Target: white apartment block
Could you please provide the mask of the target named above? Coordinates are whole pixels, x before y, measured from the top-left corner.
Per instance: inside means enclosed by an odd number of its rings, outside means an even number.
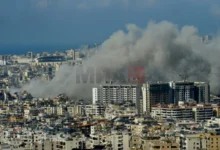
[[[92,148],[96,145],[104,145],[108,143],[109,139],[108,140],[108,135],[106,134],[107,135],[103,135],[98,133],[94,134],[90,134],[89,144],[88,142],[86,147]]]
[[[100,88],[94,88],[92,89],[93,91],[92,90],[93,95],[92,95],[93,97],[92,102],[93,100],[92,104],[96,104],[98,102],[102,100],[100,100],[101,98],[101,90],[98,89]]]
[[[131,136],[131,135],[125,132],[112,131],[111,138],[112,149],[115,150],[126,150],[130,149],[129,147],[129,143]]]
[[[111,84],[107,84],[105,85],[101,85],[101,86],[97,88],[93,88],[93,104],[98,103],[110,104],[111,103],[118,103],[123,102],[130,101],[134,103],[136,103],[140,95],[140,91],[137,85],[125,85]]]

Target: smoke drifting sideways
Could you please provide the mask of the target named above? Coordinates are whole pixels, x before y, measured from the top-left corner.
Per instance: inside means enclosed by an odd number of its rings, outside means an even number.
[[[180,80],[180,74],[188,74],[188,80],[205,81],[210,82],[212,92],[216,93],[220,93],[220,84],[219,80],[220,72],[220,37],[216,37],[208,44],[203,44],[196,28],[192,26],[185,26],[180,29],[177,25],[167,21],[163,21],[158,23],[149,22],[146,28],[140,28],[133,24],[128,24],[126,27],[127,31],[120,30],[114,33],[105,41],[100,45],[97,53],[88,59],[83,61],[83,66],[95,66],[96,68],[110,72],[117,73],[124,68],[131,66],[144,66],[146,71],[147,80],[160,81]],[[62,66],[52,81],[44,82],[38,80],[34,80],[22,87],[36,97],[50,97],[58,95],[60,93],[65,93],[71,97],[82,98],[90,100],[92,99],[92,88],[95,84],[82,84],[76,83],[76,71],[73,66]],[[115,77],[113,80],[120,82],[120,77]]]

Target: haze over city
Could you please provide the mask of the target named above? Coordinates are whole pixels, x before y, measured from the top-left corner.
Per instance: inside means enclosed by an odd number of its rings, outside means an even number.
[[[70,0],[17,0],[13,1],[3,0],[0,3],[0,52],[2,54],[15,51],[29,51],[30,49],[34,51],[53,50],[53,51],[66,48],[77,47],[88,44],[101,43],[108,38],[111,34],[120,29],[125,30],[125,25],[130,23],[135,24],[140,27],[145,27],[149,21],[154,21],[158,22],[166,20],[178,25],[180,27],[187,25],[192,25],[198,28],[201,35],[214,35],[218,34],[220,17],[220,5],[218,0],[209,1],[205,0],[195,1],[197,0],[179,0],[178,2],[174,0],[165,1],[161,0],[141,0],[137,1],[127,0],[78,0],[74,1]],[[16,47],[19,50],[15,50]]]

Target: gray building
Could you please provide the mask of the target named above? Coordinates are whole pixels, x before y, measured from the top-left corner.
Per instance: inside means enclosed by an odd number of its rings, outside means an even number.
[[[194,101],[195,97],[195,89],[194,82],[183,81],[173,82],[174,81],[170,82],[170,86],[172,89],[172,99],[171,103],[176,104],[180,101],[186,102],[188,100],[193,99]]]
[[[210,87],[209,83],[205,82],[196,82],[194,83],[195,87],[195,99],[197,102],[198,103],[209,103],[210,101]]]

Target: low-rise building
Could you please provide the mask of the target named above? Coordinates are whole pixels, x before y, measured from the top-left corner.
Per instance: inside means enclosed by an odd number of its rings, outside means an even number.
[[[149,143],[149,150],[179,150],[179,146],[178,143],[177,143],[170,141],[156,141],[158,142],[153,141]]]
[[[104,107],[105,106],[97,104],[93,104],[91,105],[85,105],[85,109],[84,107],[85,111],[85,113],[88,117],[89,115],[96,116],[104,116],[104,110],[105,112]]]
[[[182,106],[183,107],[172,105],[159,105],[157,106],[153,106],[152,109],[151,116],[156,119],[166,119],[183,120],[193,120],[193,118],[192,107]]]

